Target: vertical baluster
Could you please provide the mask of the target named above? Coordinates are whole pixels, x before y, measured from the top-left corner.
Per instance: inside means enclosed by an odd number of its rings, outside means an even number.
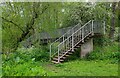
[[[80,29],[79,31],[79,42],[80,40]]]
[[[81,29],[78,31],[80,31],[79,33],[80,37],[79,35],[79,42],[81,39]]]
[[[73,32],[72,35],[72,51],[74,51],[74,32],[72,31]]]
[[[68,45],[67,51],[69,48],[69,37],[67,40],[67,47]]]
[[[65,52],[66,52],[68,47],[67,43],[67,39],[65,42],[66,46]]]
[[[89,23],[89,34],[91,31],[91,27]]]
[[[69,39],[69,50],[71,46],[70,43],[71,43],[70,40],[70,36]]]
[[[104,23],[104,35],[106,33],[105,30],[105,20]]]
[[[77,40],[75,44],[79,41],[78,37],[79,39],[78,35],[78,31],[76,32],[77,36]]]
[[[81,28],[80,30],[80,41],[81,39]]]
[[[92,20],[92,35],[94,35],[94,32],[93,27],[94,29],[93,24],[94,20]]]
[[[84,38],[83,40],[84,36],[84,26],[82,29],[82,42],[84,42]]]
[[[85,37],[88,33],[87,32],[87,29],[88,31],[87,26],[89,23],[85,26]]]
[[[52,45],[50,45],[50,62],[51,60],[51,49]]]
[[[79,40],[79,29],[78,31],[78,42]]]
[[[64,43],[64,38],[65,36],[63,34],[63,52],[64,50],[64,46],[65,48]]]
[[[60,62],[59,53],[59,48],[60,44],[58,47],[58,64]]]
[[[89,33],[90,30],[90,25],[89,27],[90,22],[87,27],[88,30],[87,31],[89,35],[90,31]]]
[[[71,43],[70,44],[72,49],[72,35],[70,39],[71,41]]]

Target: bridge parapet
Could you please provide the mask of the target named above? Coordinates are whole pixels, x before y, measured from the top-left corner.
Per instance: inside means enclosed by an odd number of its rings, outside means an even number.
[[[93,24],[93,29],[94,33],[103,34],[105,34],[105,21],[94,21]]]

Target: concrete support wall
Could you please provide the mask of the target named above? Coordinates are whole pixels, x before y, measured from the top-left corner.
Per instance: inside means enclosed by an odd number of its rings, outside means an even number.
[[[93,52],[93,38],[89,39],[88,41],[81,45],[81,49],[80,56],[82,59],[86,54],[91,52],[92,50]]]

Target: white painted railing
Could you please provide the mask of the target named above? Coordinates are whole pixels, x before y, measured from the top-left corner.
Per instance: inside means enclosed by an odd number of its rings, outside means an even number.
[[[70,36],[71,36],[73,32],[78,31],[76,30],[82,26],[78,23],[78,24],[71,29],[69,30],[63,35],[53,42],[50,46],[50,60],[51,58],[52,57],[58,53],[58,45],[63,42]]]
[[[84,39],[90,34],[94,34],[95,27],[94,26],[94,22],[95,21],[91,20],[90,21],[85,24],[85,25],[81,27],[80,24],[78,24],[75,26],[70,30],[63,35],[58,39],[51,44],[50,47],[50,61],[51,59],[54,55],[57,55],[58,57],[58,63],[60,61],[60,57],[61,59],[65,54],[71,50],[72,51],[74,51],[74,48],[78,43],[83,42],[84,42]]]
[[[74,47],[81,41],[84,41],[84,38],[88,36],[89,34],[93,33],[93,21],[90,20],[90,21],[83,26],[82,27],[78,26],[81,24],[78,24],[66,33],[63,35],[58,39],[50,45],[50,60],[54,55],[58,54],[58,63],[60,59],[63,55],[64,57],[64,54],[68,52],[70,50],[74,51]],[[59,55],[62,54],[62,56]]]

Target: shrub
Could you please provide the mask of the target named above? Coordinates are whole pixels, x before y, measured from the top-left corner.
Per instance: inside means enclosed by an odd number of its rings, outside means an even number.
[[[34,63],[30,61],[27,62],[22,64],[17,64],[16,66],[13,62],[13,65],[12,65],[8,63],[6,64],[8,65],[3,65],[2,75],[5,76],[29,76],[27,75],[32,76],[40,76],[38,75],[43,76],[47,75],[46,74],[46,73],[42,67],[42,66],[39,65],[39,63],[35,62]]]
[[[30,47],[32,48],[18,48],[16,51],[16,52],[10,54],[9,57],[10,58],[4,58],[5,57],[7,56],[5,54],[3,57],[4,59],[2,62],[3,77],[4,76],[24,76],[22,75],[26,76],[28,75],[32,76],[35,75],[39,75],[43,76],[47,74],[46,73],[42,68],[39,63],[44,61],[48,61],[48,53],[47,51],[48,49],[46,46],[39,48]]]
[[[17,55],[15,56],[18,56],[26,61],[30,60],[31,58],[31,60],[40,61],[47,61],[49,56],[49,54],[46,48],[45,50],[45,47],[37,48],[36,48],[32,47],[27,49],[23,48],[19,48],[17,51]]]
[[[102,48],[98,46],[96,46],[94,51],[87,55],[86,58],[88,60],[111,60],[117,63],[119,61],[120,53],[118,50],[118,45],[116,43],[112,43],[114,44],[112,45],[103,46]],[[104,48],[103,49],[103,47],[104,47]]]

